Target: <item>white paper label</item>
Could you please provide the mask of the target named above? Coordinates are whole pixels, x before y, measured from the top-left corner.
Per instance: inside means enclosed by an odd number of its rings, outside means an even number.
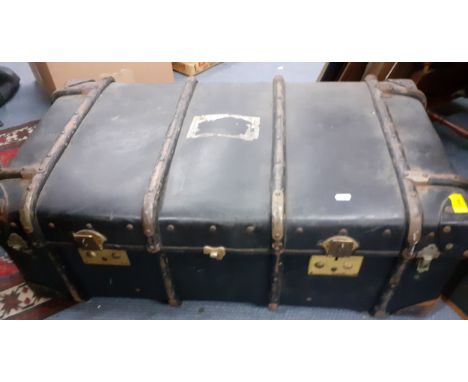
[[[216,137],[231,138],[247,141],[252,141],[258,139],[260,127],[260,117],[229,114],[210,114],[195,116],[193,119],[187,134],[187,137],[192,139],[197,138]],[[203,129],[203,126],[206,126],[211,123],[211,129]]]

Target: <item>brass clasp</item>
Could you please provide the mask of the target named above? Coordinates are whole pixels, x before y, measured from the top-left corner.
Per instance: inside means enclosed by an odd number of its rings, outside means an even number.
[[[334,257],[350,257],[359,246],[359,244],[357,241],[350,237],[342,235],[336,235],[338,236],[333,236],[325,240],[321,245],[325,249],[326,255]]]
[[[79,247],[83,249],[94,250],[102,250],[104,243],[107,239],[104,235],[94,230],[84,229],[72,234],[75,240],[75,241]]]
[[[216,247],[208,246],[207,245],[203,247],[203,254],[208,255],[209,255],[210,258],[218,260],[222,260],[224,257],[226,253],[225,248],[221,246],[220,247]]]
[[[124,250],[104,249],[104,244],[107,239],[104,235],[94,230],[84,229],[72,234],[78,246],[78,250],[84,263],[90,265],[101,265],[124,266],[129,266],[130,262],[126,251]]]
[[[359,246],[357,241],[350,237],[342,235],[337,235],[326,239],[321,245],[325,251],[325,255],[314,255],[310,257],[308,268],[308,274],[311,276],[343,276],[354,277],[358,276],[361,267],[363,262],[363,256],[352,256],[355,251]]]

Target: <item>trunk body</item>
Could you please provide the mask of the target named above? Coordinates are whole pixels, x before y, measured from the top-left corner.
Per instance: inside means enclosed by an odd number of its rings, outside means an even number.
[[[109,83],[96,95],[90,83],[61,94],[13,162],[1,182],[3,244],[29,282],[44,293],[69,295],[77,300],[97,296],[148,297],[176,305],[187,299],[250,302],[275,308],[280,304],[336,307],[387,314],[437,298],[468,247],[468,211],[464,212],[463,203],[467,196],[464,181],[455,176],[423,106],[424,98],[409,81],[377,82],[372,78],[359,83],[288,84],[278,77],[270,84],[198,84],[191,78],[187,84],[154,85]],[[55,143],[65,134],[66,142],[60,147]]]

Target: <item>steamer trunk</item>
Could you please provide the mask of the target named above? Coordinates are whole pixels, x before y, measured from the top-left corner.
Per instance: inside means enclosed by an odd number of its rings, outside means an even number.
[[[408,81],[377,82],[372,76],[359,83],[288,84],[279,76],[270,84],[198,84],[192,78],[185,84],[156,85],[115,83],[110,79],[80,84],[58,93],[54,104],[8,169],[1,169],[2,243],[32,286],[43,293],[65,295],[78,300],[98,296],[146,297],[176,305],[187,299],[250,302],[275,309],[281,304],[339,307],[385,315],[411,306],[411,312],[421,312],[437,299],[468,247],[467,180],[454,174],[424,109],[425,97]]]

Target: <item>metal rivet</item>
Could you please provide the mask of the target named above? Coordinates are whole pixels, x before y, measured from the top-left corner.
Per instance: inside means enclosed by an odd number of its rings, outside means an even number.
[[[209,231],[212,232],[216,232],[217,229],[215,225],[211,225],[209,228]]]
[[[346,228],[342,228],[341,230],[340,228],[339,235],[348,235],[348,230]]]
[[[94,228],[93,227],[91,223],[87,223],[86,226],[86,228],[90,229]]]
[[[131,225],[130,223],[126,225],[127,230],[133,230],[133,228],[134,228],[132,224]]]
[[[346,262],[343,264],[343,268],[348,270],[353,268],[353,264],[350,262]]]
[[[384,230],[382,235],[387,238],[391,237],[392,233],[392,231],[391,230],[387,228],[387,229]]]
[[[96,257],[96,252],[92,251],[88,251],[90,252],[87,252],[87,257],[93,258]]]
[[[452,250],[454,246],[452,243],[448,243],[447,245],[446,243],[445,249],[448,250]]]
[[[444,209],[445,212],[448,213],[452,213],[453,211],[451,206],[446,206]]]
[[[317,262],[314,264],[316,268],[319,268],[320,269],[324,267],[325,266],[324,262],[318,261],[320,262]]]
[[[117,259],[118,259],[122,256],[118,253],[114,252],[112,254],[112,258]]]
[[[48,225],[48,227],[52,229],[55,228],[55,224],[53,222],[49,222]]]
[[[449,226],[444,226],[443,228],[443,232],[446,233],[450,233],[451,231],[451,227]]]
[[[298,234],[302,234],[304,231],[303,227],[298,227],[296,230],[296,231]]]
[[[246,231],[248,234],[252,234],[255,230],[255,226],[254,225],[250,225],[246,227]]]
[[[172,232],[176,229],[175,228],[174,225],[170,224],[166,227],[167,231]]]
[[[465,250],[463,253],[464,258],[465,257],[468,257],[468,250]]]
[[[10,222],[10,226],[14,228],[17,227],[16,223],[14,222]]]

